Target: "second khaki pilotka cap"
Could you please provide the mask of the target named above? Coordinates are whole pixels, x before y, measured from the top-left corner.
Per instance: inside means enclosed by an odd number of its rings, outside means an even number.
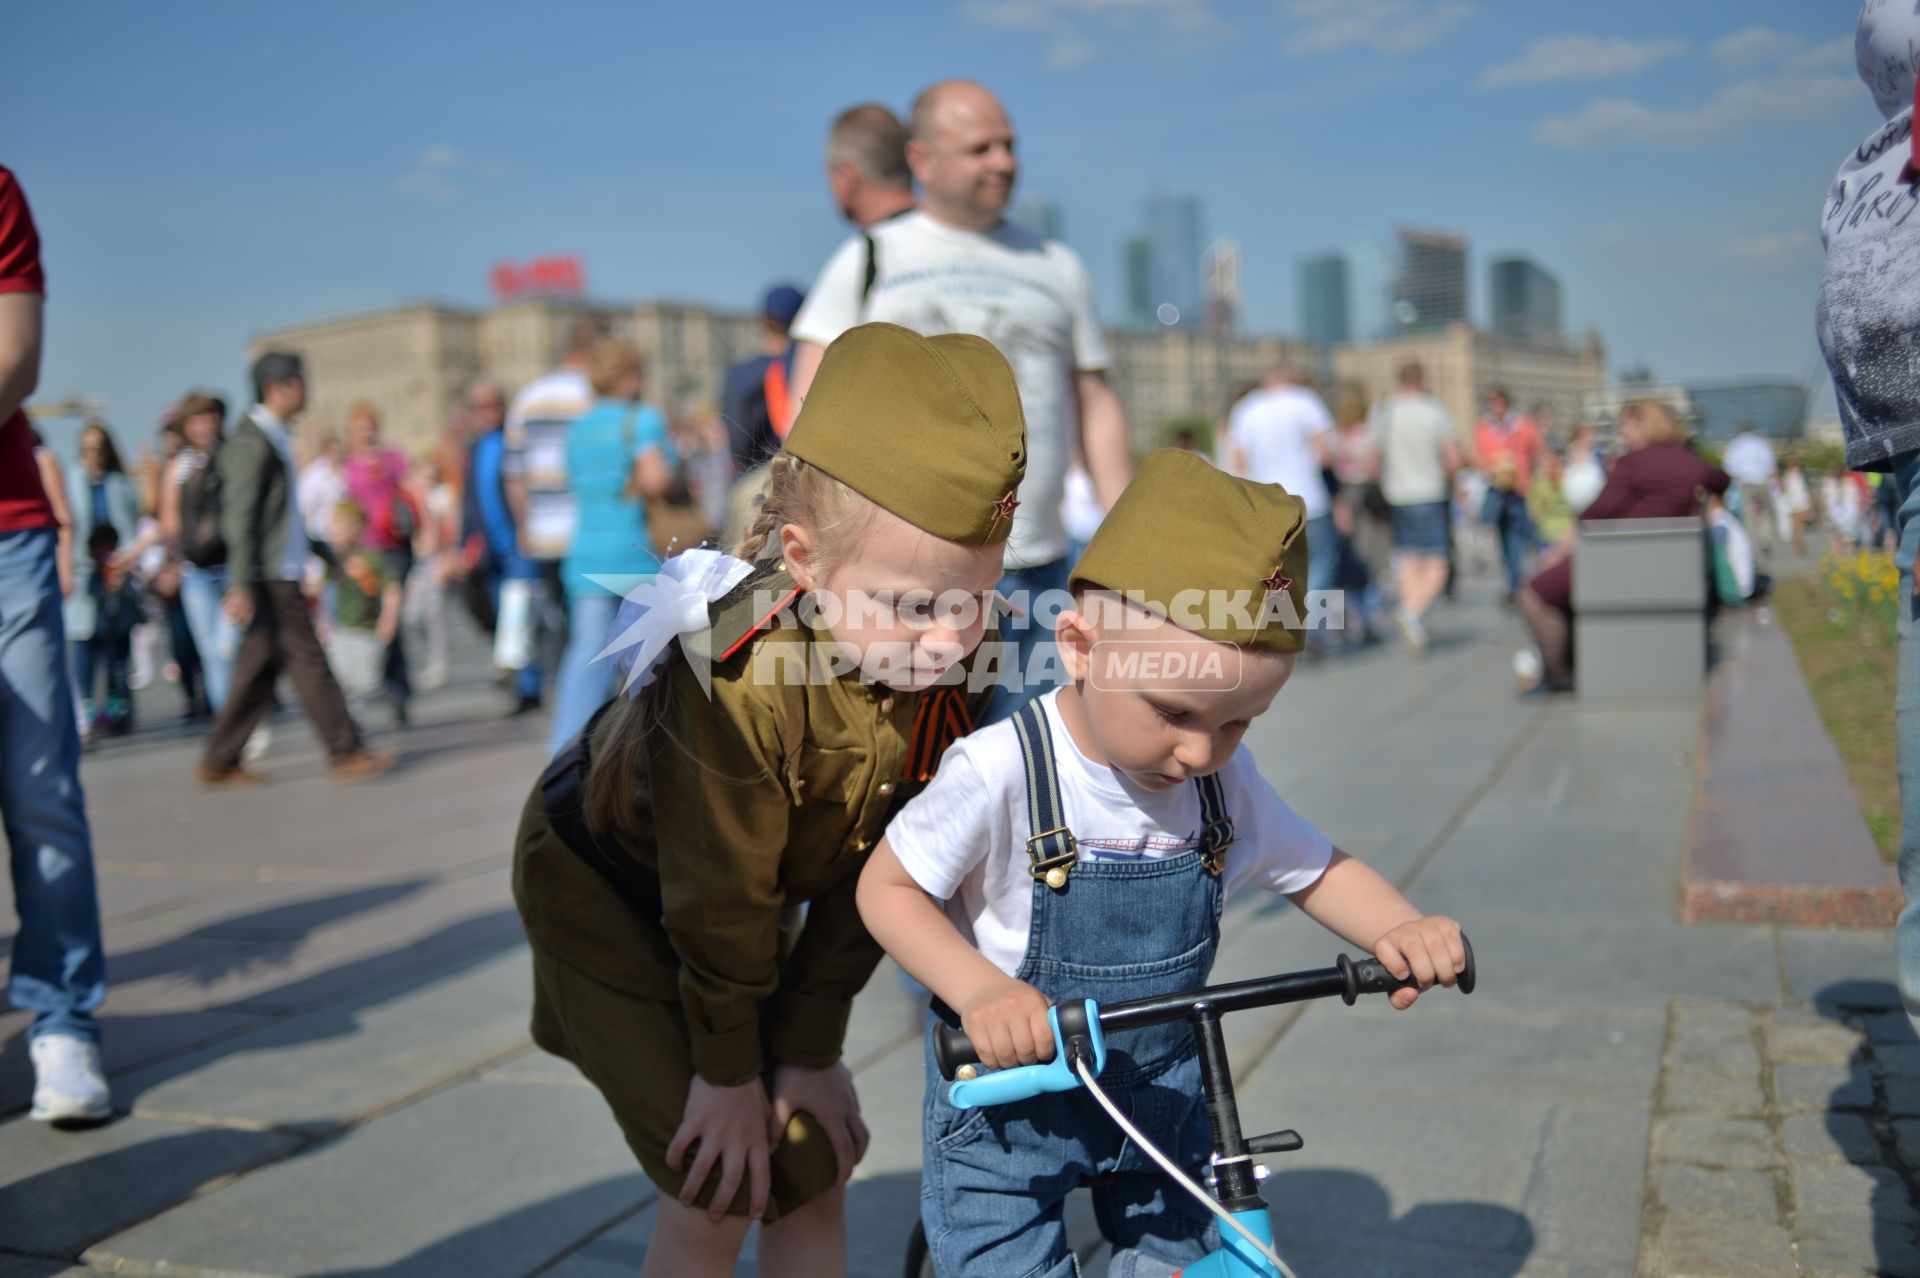
[[[785,442],[785,451],[818,468],[913,525],[945,540],[974,545],[996,544],[1007,540],[1026,463],[1026,431],[1018,388],[1006,359],[986,339],[958,333],[926,337],[895,325],[872,322],[846,331],[827,348],[797,419]]]
[[[1165,448],[1149,455],[1098,528],[1071,578],[1120,593],[1201,636],[1245,648],[1294,653],[1305,647],[1305,598],[1308,587],[1308,546],[1304,503],[1279,485],[1258,483],[1228,474],[1195,453]],[[1275,592],[1284,592],[1290,599],[1265,606]]]

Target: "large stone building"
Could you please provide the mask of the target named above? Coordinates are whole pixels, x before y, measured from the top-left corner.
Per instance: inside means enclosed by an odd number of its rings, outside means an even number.
[[[500,382],[511,392],[553,367],[572,321],[585,313],[600,317],[615,335],[633,340],[651,357],[652,396],[680,412],[716,400],[726,366],[753,353],[757,339],[755,318],[685,304],[650,302],[625,308],[601,304],[529,300],[509,303],[484,312],[426,302],[285,327],[258,334],[249,344],[249,360],[270,349],[298,352],[306,362],[312,394],[305,419],[314,433],[341,431],[351,405],[365,399],[380,412],[388,440],[401,448],[424,449],[436,440],[457,411],[466,387],[480,376]]]
[[[1359,383],[1371,401],[1395,389],[1401,367],[1418,362],[1425,369],[1428,387],[1464,427],[1478,418],[1489,392],[1498,386],[1508,390],[1519,410],[1549,417],[1551,430],[1562,433],[1581,418],[1589,399],[1606,385],[1605,350],[1597,334],[1590,334],[1581,347],[1508,341],[1460,322],[1437,332],[1413,334],[1372,343],[1338,347],[1332,356],[1337,379]]]
[[[680,303],[646,302],[631,307],[527,299],[480,311],[434,303],[420,303],[280,328],[258,334],[249,344],[249,359],[270,348],[300,353],[307,363],[312,393],[306,418],[311,434],[341,431],[350,406],[364,398],[381,413],[387,438],[397,447],[423,450],[439,438],[470,382],[482,376],[501,382],[510,392],[552,367],[572,321],[582,313],[600,316],[616,335],[634,340],[650,359],[653,398],[677,413],[715,403],[727,365],[751,355],[758,341],[755,317]],[[1108,333],[1115,360],[1111,377],[1127,412],[1134,443],[1141,450],[1161,445],[1167,422],[1182,418],[1218,419],[1233,391],[1256,378],[1280,356],[1309,361],[1309,347],[1275,338],[1233,337],[1183,327],[1144,334]]]

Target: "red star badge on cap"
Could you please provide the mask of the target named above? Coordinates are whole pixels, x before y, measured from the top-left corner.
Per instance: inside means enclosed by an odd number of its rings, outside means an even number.
[[[1270,574],[1262,583],[1265,590],[1268,594],[1289,590],[1292,584],[1292,579],[1284,575],[1280,567],[1276,566]]]
[[[1015,495],[1015,490],[1009,490],[994,505],[993,509],[995,522],[1011,519],[1016,507],[1020,504]]]

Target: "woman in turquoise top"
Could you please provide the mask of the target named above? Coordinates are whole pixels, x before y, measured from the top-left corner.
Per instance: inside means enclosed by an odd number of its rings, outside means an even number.
[[[626,585],[593,578],[627,578],[654,572],[658,566],[647,524],[645,501],[668,492],[678,461],[662,411],[640,400],[645,388],[644,358],[636,346],[609,339],[593,349],[588,377],[598,397],[593,407],[569,427],[566,446],[569,481],[575,498],[578,520],[572,546],[561,568],[569,615],[569,640],[558,671],[549,752],[556,755],[587,723],[612,690],[613,662],[594,660],[604,648]]]

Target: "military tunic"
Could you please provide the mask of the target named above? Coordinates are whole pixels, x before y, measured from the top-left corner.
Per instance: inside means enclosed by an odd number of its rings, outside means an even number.
[[[688,662],[677,651],[661,672],[662,718],[649,733],[644,768],[631,778],[631,799],[643,834],[609,839],[626,872],[658,888],[658,913],[622,893],[555,830],[541,787],[528,799],[516,843],[514,891],[536,959],[534,1038],[543,1048],[575,1062],[606,1096],[632,1149],[662,1193],[677,1193],[684,1179],[664,1161],[694,1074],[723,1087],[767,1075],[778,1063],[821,1068],[838,1061],[853,999],[882,956],[855,911],[859,871],[898,805],[922,787],[928,762],[986,699],[936,691],[905,693],[820,669],[836,646],[826,631],[753,617],[773,569],[761,569],[715,607],[711,705]],[[773,1152],[769,1221],[833,1186],[836,1168],[831,1145],[803,1114]],[[587,742],[589,753],[606,738],[610,714],[602,714]],[[744,1186],[731,1209],[745,1214]]]

